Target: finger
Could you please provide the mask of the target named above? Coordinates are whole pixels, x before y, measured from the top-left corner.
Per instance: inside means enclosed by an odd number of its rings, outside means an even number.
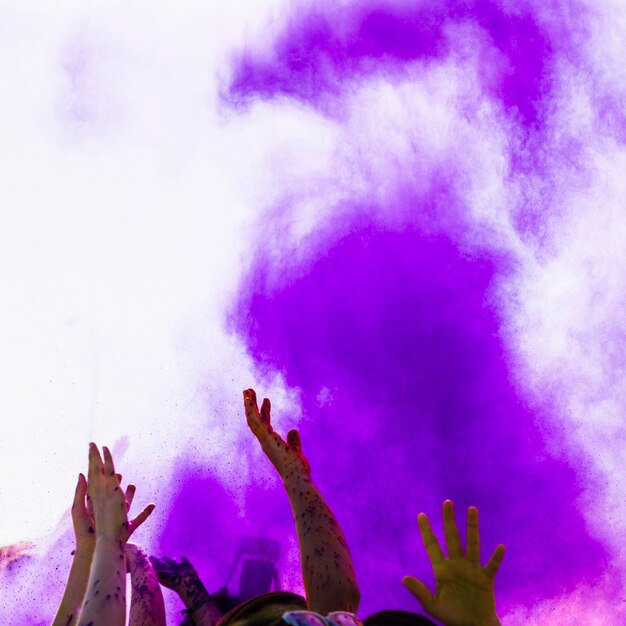
[[[127,512],[130,510],[134,497],[136,490],[136,486],[133,484],[129,484],[126,489],[125,494],[126,507]]]
[[[477,508],[472,506],[468,508],[467,517],[466,555],[470,562],[480,565],[480,540],[478,518],[478,512]]]
[[[96,477],[102,474],[104,468],[101,456],[96,444],[92,442],[89,445],[89,470],[88,474],[90,482],[96,479]]]
[[[271,421],[271,415],[270,417],[271,408],[271,404],[269,398],[264,398],[261,407],[260,412],[261,418],[263,422],[269,425]]]
[[[430,608],[432,605],[434,599],[433,595],[427,587],[419,580],[413,577],[405,576],[402,581],[403,585],[416,597],[426,612],[430,613]]]
[[[153,502],[144,508],[130,523],[129,526],[131,534],[142,524],[143,524],[153,511],[156,506]]]
[[[87,493],[86,500],[86,508],[89,515],[93,520],[94,513],[93,510],[93,506],[91,498]]]
[[[249,399],[249,400],[254,406],[258,408],[257,405],[257,399],[255,390],[251,388],[244,390],[244,399]]]
[[[427,517],[423,512],[418,517],[418,523],[422,539],[430,561],[433,567],[444,560],[443,552],[437,539],[433,532],[429,521]]]
[[[246,416],[254,416],[258,415],[258,408],[256,404],[256,396],[253,389],[248,389],[243,391],[244,405]]]
[[[116,472],[115,471],[113,460],[110,450],[107,446],[103,446],[104,469],[107,476],[115,476]]]
[[[173,559],[169,557],[165,557],[164,556],[163,561],[168,567],[173,568],[177,568],[178,566],[178,562]]]
[[[122,474],[118,473],[116,473],[116,476],[119,484],[121,485],[122,481]]]
[[[449,558],[453,559],[463,557],[463,552],[459,532],[456,522],[453,502],[450,499],[443,502],[443,516],[444,534]]]
[[[288,432],[287,439],[288,445],[292,447],[298,454],[302,454],[301,441],[299,433],[296,429],[293,429]]]
[[[490,579],[494,579],[501,565],[504,558],[505,552],[505,546],[501,544],[498,545],[493,554],[483,569],[485,573]]]
[[[72,509],[72,514],[83,515],[87,513],[86,504],[87,481],[84,475],[80,472],[75,491]]]

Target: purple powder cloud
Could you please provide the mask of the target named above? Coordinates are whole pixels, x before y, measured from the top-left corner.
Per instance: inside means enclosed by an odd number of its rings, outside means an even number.
[[[465,258],[446,238],[429,238],[412,229],[396,232],[364,226],[322,251],[303,276],[268,289],[262,256],[233,309],[233,326],[247,339],[255,360],[284,371],[288,384],[300,387],[305,415],[300,431],[316,477],[344,526],[355,557],[363,593],[363,615],[385,608],[417,608],[399,582],[410,571],[428,579],[430,575],[419,541],[414,516],[424,510],[438,521],[441,501],[447,496],[457,502],[459,513],[474,503],[482,513],[485,551],[503,541],[508,547],[507,561],[498,584],[501,608],[558,594],[600,574],[606,559],[602,547],[589,537],[575,503],[581,491],[574,469],[548,453],[534,417],[512,387],[495,311],[489,306],[489,289],[494,271],[493,261]]]
[[[278,95],[286,95],[323,109],[328,106],[329,97],[338,97],[356,81],[372,74],[402,72],[402,66],[412,61],[430,62],[444,58],[455,44],[446,35],[445,28],[451,24],[469,22],[484,30],[490,42],[501,55],[497,68],[498,80],[490,86],[510,111],[516,112],[529,124],[538,123],[541,97],[550,83],[550,64],[555,44],[553,32],[539,23],[528,4],[507,10],[499,3],[485,1],[435,0],[396,4],[365,2],[339,8],[319,7],[296,11],[285,30],[276,39],[269,57],[257,58],[252,51],[246,50],[237,60],[225,99],[231,104],[242,105],[256,98],[272,98]],[[559,46],[573,49],[572,34],[560,32]],[[487,64],[493,66],[493,58]]]
[[[134,457],[122,461],[159,506],[141,541],[153,554],[192,558],[211,592],[224,584],[244,535],[278,540],[284,548],[280,563],[282,588],[302,591],[294,532],[287,498],[242,420],[237,389],[252,384],[272,397],[280,432],[297,423],[316,479],[344,527],[353,552],[363,592],[361,616],[383,608],[419,609],[399,580],[407,573],[432,581],[415,522],[418,511],[428,512],[439,531],[441,500],[453,497],[460,517],[470,503],[480,507],[485,554],[502,540],[509,550],[498,581],[499,608],[514,623],[567,623],[573,614],[597,615],[598,581],[610,574],[616,585],[615,545],[606,536],[620,526],[620,511],[607,510],[621,492],[611,484],[602,493],[592,490],[610,472],[620,440],[601,407],[587,418],[585,394],[574,419],[563,418],[573,380],[597,400],[595,342],[599,328],[615,352],[603,348],[601,365],[611,371],[611,388],[618,388],[623,370],[614,320],[582,307],[590,323],[580,339],[575,318],[563,333],[590,362],[591,377],[566,375],[579,366],[568,359],[561,379],[534,375],[549,401],[527,392],[524,367],[544,373],[563,355],[543,354],[545,334],[530,332],[522,368],[517,327],[559,323],[558,306],[576,308],[565,288],[546,309],[521,301],[524,278],[539,292],[565,278],[574,284],[589,263],[596,303],[606,297],[607,314],[619,281],[585,247],[580,265],[564,263],[541,275],[568,227],[587,238],[590,227],[571,223],[571,193],[597,186],[594,137],[619,142],[625,139],[624,89],[614,80],[615,59],[604,61],[609,48],[589,41],[604,16],[582,2],[520,3],[451,0],[447,2],[374,2],[294,4],[281,31],[234,54],[231,78],[220,100],[243,117],[260,101],[251,125],[271,122],[284,147],[281,123],[315,125],[315,148],[295,139],[292,162],[281,156],[268,163],[270,186],[276,191],[258,213],[254,225],[228,222],[240,245],[253,231],[256,242],[240,246],[253,258],[226,315],[232,336],[216,341],[216,309],[192,331],[176,334],[180,353],[167,361],[187,385],[173,394],[162,377],[167,411],[124,409],[126,424],[145,419],[145,438],[129,436]],[[149,184],[175,217],[156,247],[143,250],[145,222],[137,232],[138,248],[147,259],[138,276],[166,286],[150,311],[157,343],[169,332],[159,316],[187,277],[222,272],[214,257],[185,256],[184,271],[171,274],[149,256],[194,241],[203,249],[221,227],[193,208],[230,207],[231,194],[200,201],[188,179],[160,175]],[[12,598],[0,612],[17,625],[50,623],[68,566],[71,543],[67,514],[49,542],[0,573],[0,585]],[[62,110],[72,125],[106,121],[110,101],[98,96],[110,73],[91,48],[73,44],[61,56]],[[165,101],[177,115],[164,119],[149,106],[136,109],[136,118],[168,129],[198,83],[206,106],[205,67],[146,96],[146,102]],[[267,131],[241,135],[237,123],[210,129],[219,162],[233,160],[233,147],[271,140]],[[608,450],[601,470],[576,438],[590,434]],[[207,303],[232,287],[235,270],[200,295]],[[102,371],[109,372],[127,347],[114,342]],[[623,592],[617,588],[599,602],[610,616]],[[308,154],[327,156],[329,164],[307,173]],[[181,113],[183,137],[197,136],[198,128]],[[303,416],[276,396],[299,396]],[[173,57],[173,75],[197,52]],[[112,406],[125,404],[119,386],[111,384]],[[197,293],[179,308],[194,317]],[[131,198],[140,178],[129,178],[123,195]],[[158,452],[156,465],[146,464],[150,441]],[[411,105],[424,87],[419,119]],[[241,149],[241,172],[255,169]],[[182,607],[167,595],[172,620]],[[149,386],[134,383],[131,393],[142,396]],[[196,167],[205,186],[205,161]],[[120,203],[120,216],[135,209]],[[597,603],[587,602],[587,583]],[[106,259],[114,244],[95,256]]]
[[[430,579],[413,520],[422,509],[438,519],[441,500],[450,496],[460,509],[476,503],[482,514],[486,551],[502,540],[509,549],[498,584],[501,610],[551,599],[601,575],[608,561],[603,546],[590,536],[579,506],[586,471],[571,458],[556,453],[540,410],[529,406],[514,382],[513,362],[503,339],[494,280],[514,271],[514,255],[494,254],[484,242],[467,255],[470,217],[463,195],[445,184],[422,197],[400,190],[394,199],[402,227],[391,228],[370,217],[372,207],[358,207],[341,221],[330,220],[300,242],[307,254],[278,255],[280,226],[297,217],[298,205],[277,204],[262,217],[270,250],[258,248],[252,270],[231,310],[231,327],[244,338],[259,367],[283,372],[287,383],[301,390],[305,418],[301,425],[302,438],[318,479],[345,528],[354,553],[363,591],[362,615],[385,608],[417,608],[400,586],[401,577],[410,572]],[[554,194],[550,156],[576,172],[582,147],[566,138],[542,152],[547,136],[545,111],[553,96],[553,74],[557,61],[580,62],[577,49],[586,33],[581,7],[573,2],[542,13],[526,3],[509,12],[498,2],[450,2],[389,4],[359,3],[339,8],[296,9],[273,42],[270,55],[247,50],[234,62],[232,79],[223,100],[233,107],[245,107],[254,101],[288,97],[326,114],[336,110],[343,97],[373,75],[401,76],[411,63],[439,63],[450,54],[449,25],[468,22],[485,34],[492,54],[485,59],[483,92],[501,104],[509,119],[519,125],[519,135],[511,147],[511,179],[538,179],[547,200],[544,215],[530,200],[511,210],[517,233],[541,248]],[[440,225],[432,229],[421,216],[434,214]],[[451,221],[440,220],[442,198]],[[569,29],[572,13],[579,17]]]

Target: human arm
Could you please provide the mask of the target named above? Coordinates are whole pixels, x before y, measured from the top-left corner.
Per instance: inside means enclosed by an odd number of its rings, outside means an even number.
[[[150,504],[129,523],[127,513],[134,494],[134,486],[130,485],[125,495],[120,486],[120,476],[116,475],[111,454],[108,448],[104,447],[102,458],[96,445],[91,443],[89,447],[89,461],[88,492],[94,514],[96,543],[85,600],[79,626],[123,626],[125,621],[125,596],[126,574],[125,547],[129,538],[138,526],[142,524],[155,508],[155,504]]]
[[[127,570],[131,576],[131,602],[129,626],[166,626],[164,602],[157,575],[146,554],[137,544],[126,543],[126,558]]]
[[[90,569],[95,548],[95,522],[86,505],[87,483],[85,476],[81,472],[76,486],[71,513],[76,543],[73,559],[63,597],[52,626],[73,626],[77,624],[84,597],[86,592]]]
[[[356,612],[360,601],[360,592],[350,552],[343,532],[323,496],[312,480],[310,466],[302,451],[299,433],[295,430],[289,431],[286,442],[271,428],[271,405],[268,399],[264,399],[260,411],[257,405],[256,395],[253,389],[243,391],[245,413],[248,424],[263,450],[278,472],[288,493],[296,528],[299,543],[302,569],[308,608],[323,615],[336,611]]]
[[[186,611],[196,626],[214,626],[222,616],[222,612],[206,589],[192,564],[184,556],[180,563],[170,558],[166,557],[159,559],[155,557],[149,557],[160,582],[164,586],[174,591],[178,594],[185,605]]]
[[[418,579],[406,576],[402,582],[418,600],[426,612],[446,626],[501,626],[496,613],[494,589],[495,577],[504,557],[505,550],[503,545],[498,546],[485,566],[480,565],[480,540],[477,508],[473,507],[468,508],[466,550],[463,550],[455,517],[453,503],[447,499],[443,505],[444,532],[448,554],[446,558],[425,514],[421,513],[418,517],[419,528],[435,577],[436,589],[434,594]]]

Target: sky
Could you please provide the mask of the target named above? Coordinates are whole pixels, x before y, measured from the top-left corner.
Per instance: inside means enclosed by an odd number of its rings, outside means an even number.
[[[315,480],[341,523],[352,551],[362,592],[361,617],[386,608],[421,610],[399,581],[408,574],[433,582],[414,519],[423,510],[439,531],[441,501],[452,497],[459,511],[472,504],[480,508],[485,557],[500,542],[508,549],[497,583],[498,609],[504,624],[609,624],[624,621],[626,503],[625,357],[626,244],[626,111],[626,8],[618,0],[582,1],[427,0],[166,2],[58,3],[54,8],[30,0],[0,3],[0,168],[1,341],[0,546],[19,545],[25,556],[0,569],[0,618],[17,626],[50,623],[62,593],[73,550],[69,509],[77,474],[86,470],[88,441],[110,446],[124,479],[137,483],[137,506],[154,500],[158,508],[135,537],[151,554],[190,557],[211,592],[224,585],[245,536],[279,541],[281,587],[302,593],[296,538],[285,491],[248,430],[242,413],[241,390],[250,386],[271,399],[276,430],[299,428]],[[171,624],[182,606],[165,591]]]

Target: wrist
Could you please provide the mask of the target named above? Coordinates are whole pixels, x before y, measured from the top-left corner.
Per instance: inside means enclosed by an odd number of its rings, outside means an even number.
[[[93,556],[95,549],[95,544],[96,544],[95,540],[88,542],[77,542],[75,550],[73,552],[74,560],[91,560]]]
[[[182,587],[179,591],[179,594],[185,606],[188,613],[193,616],[193,613],[211,601],[211,597],[201,581],[198,578],[185,584],[183,583]]]
[[[286,469],[285,471],[281,473],[281,479],[286,488],[302,485],[312,485],[312,480],[310,475],[303,466],[297,465]]]
[[[118,533],[108,533],[104,530],[102,533],[98,533],[96,537],[95,547],[98,548],[98,546],[110,546],[121,549],[125,549],[125,543],[121,538]]]

